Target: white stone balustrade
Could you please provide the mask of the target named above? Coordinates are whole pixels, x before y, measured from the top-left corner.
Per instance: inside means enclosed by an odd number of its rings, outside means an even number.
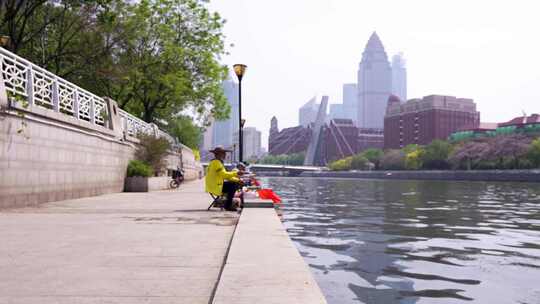
[[[37,107],[61,113],[89,123],[107,128],[112,128],[106,124],[110,115],[107,105],[107,101],[103,98],[99,97],[56,75],[7,50],[0,47],[0,74],[3,78],[6,91],[11,100],[19,102],[25,99],[30,107]],[[174,138],[162,131],[156,132],[153,125],[134,116],[123,110],[118,110],[121,118],[121,126],[123,134],[133,136],[140,132],[148,134],[154,134],[167,138],[172,144],[176,144]]]

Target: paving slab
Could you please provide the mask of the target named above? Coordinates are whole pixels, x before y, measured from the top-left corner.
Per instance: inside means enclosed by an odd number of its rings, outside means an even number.
[[[218,279],[231,238],[238,219],[238,213],[205,210],[211,202],[210,196],[204,193],[202,181],[183,183],[179,189],[146,193],[120,193],[49,203],[38,207],[0,211],[0,303],[20,304],[33,303],[157,303],[209,303]]]
[[[303,259],[289,237],[274,209],[268,208],[246,208],[242,212],[220,280],[213,303],[218,304],[245,304],[249,303],[268,304],[308,303],[313,304],[323,304],[327,302]]]

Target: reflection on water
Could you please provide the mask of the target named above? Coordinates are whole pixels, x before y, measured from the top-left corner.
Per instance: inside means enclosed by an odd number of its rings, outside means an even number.
[[[268,178],[263,182],[278,191],[285,200],[283,218],[290,235],[311,268],[329,303],[523,303],[540,304],[540,184],[423,181]]]

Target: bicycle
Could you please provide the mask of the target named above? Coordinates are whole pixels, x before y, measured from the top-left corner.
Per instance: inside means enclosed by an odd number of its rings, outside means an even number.
[[[170,188],[174,189],[178,188],[183,181],[184,181],[184,177],[183,170],[176,170],[174,171],[173,172],[172,179],[169,184]]]

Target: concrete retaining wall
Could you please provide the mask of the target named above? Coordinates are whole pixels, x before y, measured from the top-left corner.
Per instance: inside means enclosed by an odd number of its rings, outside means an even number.
[[[347,172],[330,171],[314,172],[304,172],[299,176],[304,177],[316,177],[339,178],[355,178],[378,179],[397,179],[420,180],[453,180],[476,181],[497,181],[520,182],[540,182],[540,170],[475,170],[467,171],[459,170],[453,171],[449,170],[439,171],[429,171],[369,171]]]
[[[119,118],[112,114],[105,126],[94,125],[84,121],[76,120],[64,114],[37,107],[24,108],[9,102],[0,76],[0,208],[32,206],[40,203],[123,191],[127,164],[133,157],[138,140],[119,132],[118,124]],[[198,178],[201,167],[194,159],[192,151],[183,146],[179,151],[172,151],[167,158],[167,168],[175,169],[184,162],[187,179]],[[114,101],[108,100],[110,109],[117,106]],[[116,113],[115,109],[109,113]]]

